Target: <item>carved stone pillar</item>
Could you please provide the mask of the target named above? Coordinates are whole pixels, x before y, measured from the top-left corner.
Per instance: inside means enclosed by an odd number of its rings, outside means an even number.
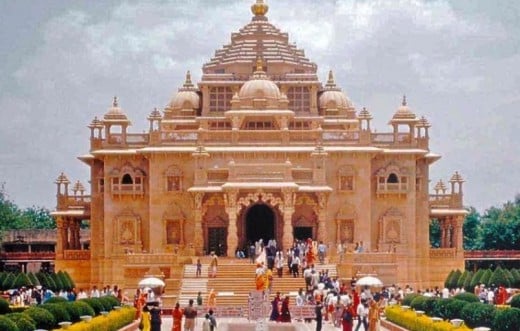
[[[194,214],[195,218],[194,229],[194,237],[193,241],[195,252],[195,254],[200,255],[203,253],[203,242],[202,219],[202,204],[204,193],[199,192],[194,194],[195,210]],[[184,233],[180,236],[183,237]]]
[[[336,244],[337,246],[340,242],[341,244],[341,221],[340,219],[336,219]]]
[[[282,241],[283,249],[285,250],[291,247],[294,241],[293,232],[292,220],[292,216],[295,210],[294,207],[294,191],[287,189],[283,189],[282,192],[284,197],[283,220],[283,232]]]
[[[185,220],[184,219],[180,219],[179,222],[180,233],[179,244],[180,246],[184,246],[184,224]]]
[[[80,249],[81,245],[80,244],[80,221],[78,220],[71,220],[71,248],[74,249]]]
[[[457,216],[454,218],[455,224],[455,230],[454,237],[455,242],[454,247],[456,248],[457,252],[463,252],[463,227],[464,217],[462,216]]]
[[[58,216],[56,220],[57,230],[56,252],[56,259],[63,259],[64,243],[64,230],[65,228],[64,223],[64,219],[60,216]]]
[[[232,257],[234,256],[235,250],[238,246],[237,220],[237,191],[226,192],[226,196],[225,202],[226,206],[226,212],[228,215],[229,220],[227,238],[227,256]]]
[[[318,241],[322,241],[326,244],[328,241],[326,222],[327,215],[327,211],[328,197],[326,193],[319,193],[317,194],[318,198],[318,232],[317,237]]]
[[[446,248],[446,239],[447,231],[445,221],[441,219],[439,222],[441,234],[439,235],[441,236],[440,241],[440,248]]]

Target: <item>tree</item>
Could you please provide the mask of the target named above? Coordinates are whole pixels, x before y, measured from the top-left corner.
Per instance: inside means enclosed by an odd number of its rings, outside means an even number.
[[[520,249],[520,198],[517,196],[513,202],[508,202],[503,205],[502,208],[492,207],[487,210],[482,218],[481,231],[482,245],[481,249],[494,249],[501,250]]]
[[[429,230],[430,244],[432,248],[439,248],[440,246],[440,241],[441,233],[440,224],[438,220],[436,219],[432,219],[431,221],[430,219]]]
[[[510,287],[511,285],[509,280],[501,267],[497,267],[493,273],[489,280],[489,284],[493,286],[499,286]]]
[[[479,249],[481,243],[480,240],[480,228],[481,216],[474,207],[470,207],[469,213],[464,220],[463,229],[464,236],[463,241],[463,245],[465,250],[472,250]]]
[[[490,283],[489,281],[492,275],[492,271],[490,269],[486,269],[480,280],[480,283],[485,285],[488,286],[490,285]]]

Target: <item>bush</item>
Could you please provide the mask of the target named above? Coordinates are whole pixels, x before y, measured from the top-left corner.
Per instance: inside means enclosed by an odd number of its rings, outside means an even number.
[[[36,324],[36,328],[43,329],[51,330],[56,324],[56,319],[49,311],[42,308],[36,307],[30,307],[23,312],[33,319]]]
[[[492,327],[493,322],[495,313],[496,310],[494,306],[480,303],[469,303],[461,310],[460,318],[464,320],[465,324],[473,328],[483,326],[488,327]]]
[[[95,313],[95,315],[99,315],[102,310],[103,312],[104,308],[104,307],[102,303],[98,300],[95,298],[89,298],[85,299],[82,299],[78,301],[87,303],[94,311]]]
[[[5,316],[0,316],[0,330],[19,331],[19,329],[14,321]]]
[[[385,313],[387,320],[400,326],[408,330],[413,331],[450,331],[454,330],[459,331],[466,331],[470,330],[467,327],[463,326],[459,328],[455,328],[450,322],[446,321],[442,321],[434,323],[428,316],[417,316],[412,310],[404,311],[398,306],[390,306],[385,309]]]
[[[456,270],[452,275],[448,282],[448,287],[449,289],[453,289],[457,288],[458,281],[461,276],[462,276],[462,272],[460,270]]]
[[[34,320],[32,320],[32,318],[25,314],[21,313],[9,313],[11,314],[6,314],[5,316],[14,322],[17,326],[20,331],[32,331],[36,329],[36,325]]]
[[[513,296],[510,303],[511,307],[516,308],[520,308],[520,294],[518,294]]]
[[[425,304],[427,297],[420,295],[418,295],[411,301],[410,306],[415,310],[425,311]]]
[[[5,299],[0,297],[0,315],[5,314],[11,312],[9,305],[9,302]]]
[[[411,294],[408,294],[404,296],[402,303],[402,305],[411,306],[411,302],[417,297],[421,295],[414,293]]]
[[[471,304],[465,301],[453,299],[454,300],[449,303],[448,303],[446,307],[447,311],[447,317],[445,318],[450,319],[461,318],[461,312],[464,308],[465,306]]]
[[[120,304],[120,303],[117,299],[117,298],[111,295],[107,295],[99,298],[103,304],[107,311],[109,311],[113,309],[113,307],[121,305]]]
[[[485,285],[488,286],[490,285],[489,281],[492,275],[492,271],[490,269],[486,269],[483,274],[481,278],[480,279],[480,283]]]
[[[48,299],[45,303],[50,303],[48,304],[55,303],[61,303],[68,302],[68,300],[64,298],[59,296],[55,296]]]
[[[475,295],[475,294],[466,292],[464,293],[460,293],[454,296],[453,298],[455,299],[464,301],[472,303],[473,302],[480,302],[479,298]]]
[[[85,302],[83,301],[76,301],[71,303],[71,305],[75,307],[78,311],[79,316],[88,315],[93,316],[97,315],[96,314],[93,308]]]
[[[70,321],[72,322],[76,322],[80,321],[80,313],[78,307],[74,305],[72,305],[72,302],[66,302],[68,303],[61,304],[67,311],[70,317]]]
[[[440,298],[436,297],[427,297],[424,303],[424,308],[425,314],[431,317],[433,317],[434,309],[436,305],[437,302],[441,300]]]
[[[455,270],[451,270],[447,277],[446,278],[444,282],[444,287],[449,288],[451,277],[452,279],[454,272],[455,274]]]
[[[509,309],[497,310],[493,322],[493,330],[496,331],[520,330],[520,309],[514,308],[507,308]]]
[[[500,267],[498,267],[493,273],[489,280],[490,285],[491,284],[496,284],[494,285],[499,286],[501,285],[505,287],[510,287],[511,285],[510,280],[506,275],[505,271]]]
[[[18,274],[15,278],[14,285],[13,283],[14,288],[19,289],[22,287],[28,287],[33,285],[27,274],[23,273],[18,273]]]
[[[5,290],[12,289],[14,286],[15,277],[12,273],[8,273],[4,279],[2,285],[2,289]]]
[[[56,324],[63,321],[71,321],[71,318],[69,313],[63,304],[49,304],[45,303],[45,304],[40,305],[40,307],[47,310],[54,316],[56,320]]]

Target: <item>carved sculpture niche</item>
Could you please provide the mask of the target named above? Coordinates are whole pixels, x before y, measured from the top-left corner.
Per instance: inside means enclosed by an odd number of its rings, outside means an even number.
[[[169,208],[163,215],[163,221],[164,225],[163,227],[165,231],[163,238],[165,238],[165,245],[184,245],[184,222],[186,218],[180,207],[177,203],[173,203]]]
[[[139,215],[130,210],[126,210],[119,214],[116,218],[114,224],[114,232],[116,235],[116,244],[120,247],[121,251],[126,252],[130,251],[135,252],[139,252],[142,250],[141,233],[141,219]]]
[[[336,216],[336,226],[337,224],[336,232],[337,230],[336,241],[339,243],[353,243],[354,241],[355,222],[357,219],[357,214],[355,208],[352,204],[347,203],[341,207]]]
[[[394,208],[390,208],[384,214],[379,221],[379,243],[380,249],[384,249],[384,245],[390,246],[389,250],[393,250],[394,245],[403,244],[404,240],[402,234],[403,223],[404,217],[398,209]]]

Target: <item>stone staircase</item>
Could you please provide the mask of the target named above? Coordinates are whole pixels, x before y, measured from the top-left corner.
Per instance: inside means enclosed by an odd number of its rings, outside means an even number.
[[[217,293],[217,306],[247,306],[249,293],[255,289],[255,273],[256,265],[252,264],[246,259],[224,258],[219,258],[219,266],[216,278],[208,278],[209,260],[201,259],[202,263],[202,277],[196,278],[196,265],[185,265],[178,298],[181,307],[187,305],[189,299],[196,299],[198,291],[202,292],[203,302],[204,307],[207,303],[208,292],[212,289]],[[273,282],[272,293],[281,292],[282,295],[289,294],[292,301],[297,293],[299,288],[305,288],[305,282],[302,276],[295,278],[287,272],[287,267],[285,267],[283,277],[279,278],[275,271]],[[328,270],[330,277],[337,277],[337,269],[335,264],[319,264],[315,266],[316,271]]]

